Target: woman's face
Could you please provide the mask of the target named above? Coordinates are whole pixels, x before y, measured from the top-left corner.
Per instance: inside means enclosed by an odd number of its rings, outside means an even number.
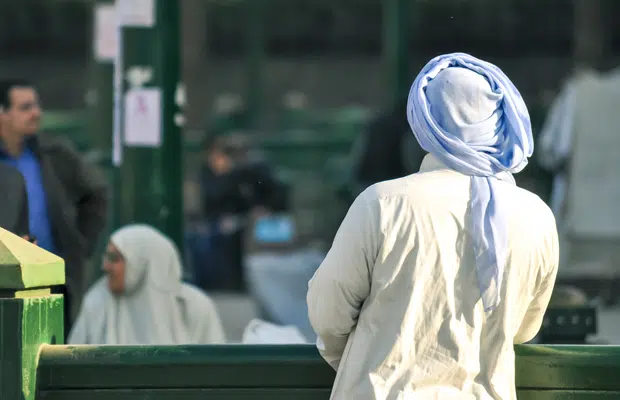
[[[107,274],[108,282],[108,287],[111,292],[118,295],[124,293],[125,279],[125,259],[116,246],[110,242],[107,247],[104,257],[103,266],[103,271]]]

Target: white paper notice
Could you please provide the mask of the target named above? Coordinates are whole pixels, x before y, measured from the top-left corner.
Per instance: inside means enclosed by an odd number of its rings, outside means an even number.
[[[155,0],[121,0],[119,1],[121,16],[121,22],[123,26],[142,27],[153,27],[155,24]]]
[[[94,36],[94,56],[97,61],[113,61],[118,51],[119,34],[116,8],[114,4],[101,4],[96,6],[95,11]]]
[[[131,147],[160,147],[162,139],[161,90],[152,88],[138,88],[129,90],[125,95],[124,120],[124,141],[126,146]]]

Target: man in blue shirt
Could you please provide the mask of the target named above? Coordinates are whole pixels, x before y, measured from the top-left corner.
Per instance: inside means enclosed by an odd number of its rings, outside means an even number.
[[[88,283],[84,264],[92,254],[107,220],[107,186],[101,174],[83,160],[65,140],[39,133],[42,112],[36,90],[29,82],[21,80],[0,81],[0,162],[21,172],[25,181],[28,201],[30,234],[36,238],[39,246],[65,259],[67,280],[65,295],[66,329],[68,334],[70,317],[76,315],[79,303]]]

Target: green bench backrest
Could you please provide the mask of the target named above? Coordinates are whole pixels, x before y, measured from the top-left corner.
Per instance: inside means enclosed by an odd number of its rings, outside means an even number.
[[[230,346],[114,347],[102,346],[73,347],[69,346],[45,346],[42,350],[39,362],[39,398],[49,400],[88,399],[92,400],[117,399],[148,399],[152,400],[211,399],[223,400],[242,399],[291,399],[314,400],[328,399],[335,372],[321,360],[313,346]]]
[[[96,400],[127,399],[170,400],[174,399],[261,400],[295,399],[310,400],[327,400],[336,374],[322,359],[313,345],[255,346],[232,345],[224,346],[170,346],[166,347],[148,346],[133,347],[101,346],[49,346],[42,347],[38,365],[38,398],[49,400],[91,399]],[[516,347],[516,382],[519,400],[579,400],[620,398],[620,348],[607,346],[543,346],[525,345]]]
[[[620,347],[612,346],[586,346],[563,345],[554,346],[532,345],[521,345],[515,347],[516,357],[516,385],[519,400],[565,400],[620,399],[620,353]]]

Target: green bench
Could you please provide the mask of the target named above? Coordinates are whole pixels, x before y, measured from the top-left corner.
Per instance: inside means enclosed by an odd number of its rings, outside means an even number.
[[[329,399],[330,389],[336,373],[321,360],[313,346],[249,346],[237,345],[215,346],[124,346],[49,346],[42,347],[38,365],[38,398],[48,400],[110,400],[114,399],[193,400],[205,399],[214,400],[286,400],[290,399],[309,400]]]
[[[320,357],[314,346],[249,346],[237,345],[215,346],[63,346],[62,297],[50,294],[49,286],[63,284],[63,260],[0,229],[0,400],[199,400],[328,400],[335,373]],[[525,345],[516,347],[516,381],[519,400],[587,400],[620,398],[620,347],[606,346],[546,346]]]
[[[38,399],[53,400],[110,400],[114,399],[187,400],[207,399],[212,400],[328,400],[335,373],[319,356],[314,346],[248,346],[238,345],[216,346],[168,346],[164,347],[70,346],[47,345],[42,347],[38,362]],[[517,346],[517,370],[518,400],[580,400],[620,398],[620,383],[617,378],[620,368],[620,349],[615,347],[591,346]]]

